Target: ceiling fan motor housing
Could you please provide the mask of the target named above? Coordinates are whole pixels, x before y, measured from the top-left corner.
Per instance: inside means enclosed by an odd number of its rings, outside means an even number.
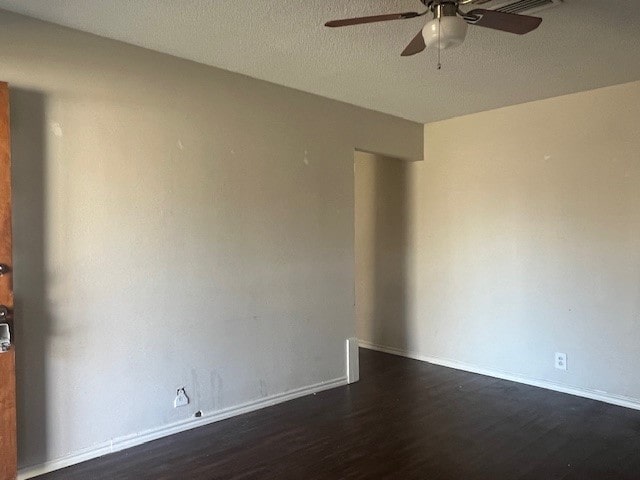
[[[434,13],[434,15],[451,16],[456,15],[458,11],[459,1],[455,0],[420,0],[428,9]]]

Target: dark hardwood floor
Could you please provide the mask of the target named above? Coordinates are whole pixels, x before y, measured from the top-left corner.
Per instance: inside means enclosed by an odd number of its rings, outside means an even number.
[[[45,480],[133,479],[137,480],[190,479],[402,479],[441,480],[447,479],[538,480],[640,479],[640,412],[549,391],[361,349],[361,379],[359,383],[306,397],[153,442],[40,477]]]

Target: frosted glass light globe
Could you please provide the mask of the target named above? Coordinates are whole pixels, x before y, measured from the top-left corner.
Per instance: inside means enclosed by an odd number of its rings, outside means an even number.
[[[462,18],[457,16],[442,16],[440,20],[436,18],[429,21],[422,30],[422,34],[427,47],[438,46],[438,31],[441,27],[440,46],[440,50],[456,47],[463,43],[466,37],[468,25]]]

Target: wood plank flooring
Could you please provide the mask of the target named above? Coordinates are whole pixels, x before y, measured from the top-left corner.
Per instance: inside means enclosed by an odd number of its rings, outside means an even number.
[[[120,480],[305,479],[536,480],[640,480],[640,412],[585,399],[366,350],[360,350],[361,381],[356,384],[313,395],[183,433],[43,476],[39,480],[82,480],[99,479]]]

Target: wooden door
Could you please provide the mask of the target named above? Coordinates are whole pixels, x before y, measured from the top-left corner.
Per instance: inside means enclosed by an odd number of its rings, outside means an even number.
[[[0,324],[8,323],[13,337],[13,320],[12,316],[13,306],[12,273],[11,170],[9,118],[9,91],[7,83],[0,83]],[[15,480],[17,473],[16,407],[15,384],[15,351],[12,344],[6,352],[0,347],[0,480]]]

